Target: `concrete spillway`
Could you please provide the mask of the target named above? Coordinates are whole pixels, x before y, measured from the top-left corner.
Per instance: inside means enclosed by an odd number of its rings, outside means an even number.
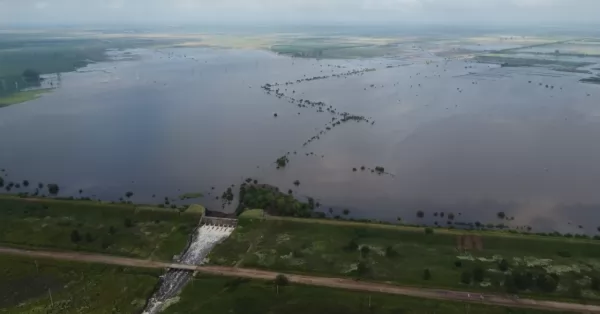
[[[208,254],[214,246],[228,237],[233,232],[234,227],[230,225],[219,225],[205,224],[198,228],[187,250],[178,258],[178,263],[190,265],[201,265]],[[193,275],[192,271],[178,270],[169,269],[163,277],[160,285],[158,289],[150,299],[143,313],[146,314],[153,314],[160,313],[165,303],[178,294]]]

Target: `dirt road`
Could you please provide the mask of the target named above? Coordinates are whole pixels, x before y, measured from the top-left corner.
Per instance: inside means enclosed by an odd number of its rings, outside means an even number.
[[[583,313],[600,313],[600,306],[548,301],[515,298],[498,295],[492,295],[459,291],[398,286],[387,284],[358,281],[347,279],[286,274],[291,282],[310,285],[370,292],[386,293],[432,299],[482,303],[492,305],[520,308],[528,308],[557,311],[567,311]],[[195,266],[169,263],[147,260],[105,255],[75,252],[37,251],[0,247],[0,254],[23,256],[34,258],[45,258],[69,261],[99,263],[132,267],[153,268],[170,268],[188,270],[209,274],[236,277],[271,280],[279,273],[267,271],[243,268],[211,266]]]

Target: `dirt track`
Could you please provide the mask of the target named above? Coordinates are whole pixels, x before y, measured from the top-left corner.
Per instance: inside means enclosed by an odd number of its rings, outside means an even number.
[[[292,282],[309,285],[364,291],[394,294],[433,299],[481,303],[501,306],[559,311],[567,311],[583,313],[600,313],[600,306],[538,300],[520,299],[498,295],[492,295],[459,291],[396,286],[396,285],[366,282],[347,279],[285,274]],[[47,258],[60,260],[97,263],[146,268],[172,268],[196,271],[202,273],[226,276],[271,280],[279,273],[260,270],[241,268],[210,266],[193,266],[114,256],[75,252],[35,251],[0,247],[0,254],[24,256],[34,258]]]

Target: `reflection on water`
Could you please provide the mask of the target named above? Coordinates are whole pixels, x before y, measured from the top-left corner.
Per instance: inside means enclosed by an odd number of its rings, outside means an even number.
[[[596,228],[581,218],[594,212],[600,196],[594,189],[600,184],[600,168],[594,165],[600,158],[600,131],[599,86],[578,83],[579,75],[526,68],[501,68],[492,65],[428,58],[438,62],[427,65],[425,57],[412,60],[328,60],[294,59],[257,51],[179,49],[158,51],[138,50],[139,59],[91,65],[79,72],[62,74],[60,89],[31,102],[0,109],[0,168],[8,169],[7,181],[27,179],[34,182],[58,182],[63,193],[75,195],[80,188],[87,194],[116,200],[127,191],[135,191],[134,201],[150,202],[192,191],[202,191],[206,196],[200,201],[212,209],[219,209],[221,191],[247,177],[293,190],[296,196],[310,195],[338,212],[347,207],[357,217],[414,221],[416,208],[432,211],[461,212],[461,220],[498,223],[495,212],[502,210],[515,217],[511,224],[531,224],[568,231],[582,223],[588,231]],[[300,108],[261,90],[260,85],[369,68],[379,70],[351,77],[309,81],[279,88],[288,96],[326,102],[339,110],[372,118],[376,124],[344,123],[306,146],[301,145],[332,119],[330,113],[317,113],[315,108]],[[366,171],[351,171],[363,165],[369,167],[382,166],[395,176],[379,176]],[[276,170],[274,160],[290,151],[290,163],[285,169]],[[415,63],[390,69],[386,65]],[[296,179],[303,183],[298,188],[292,184]]]

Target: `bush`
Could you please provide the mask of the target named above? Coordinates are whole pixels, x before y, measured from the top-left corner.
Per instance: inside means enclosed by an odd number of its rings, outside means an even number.
[[[124,226],[127,228],[129,228],[133,227],[133,223],[131,219],[129,218],[125,218],[124,222]]]
[[[362,256],[363,258],[367,256],[370,251],[370,248],[368,246],[364,245],[360,248],[361,257]]]
[[[356,251],[358,248],[358,244],[355,239],[352,239],[344,248],[345,250],[350,251]]]
[[[484,280],[485,270],[480,266],[476,266],[473,270],[473,278],[475,282],[481,282]]]
[[[59,192],[59,186],[56,184],[48,184],[47,186],[49,194],[53,195],[57,195]]]
[[[72,242],[75,243],[77,243],[81,241],[81,237],[78,231],[79,230],[73,230],[71,233],[70,237]]]
[[[517,289],[522,290],[526,290],[532,287],[533,285],[533,275],[529,272],[524,272],[520,271],[518,272],[514,272],[512,277],[514,278],[514,281]]]
[[[464,284],[470,284],[472,279],[472,277],[471,272],[470,272],[466,270],[461,273],[461,282]]]
[[[424,229],[425,233],[428,234],[433,234],[434,232],[435,231],[431,228],[428,227]]]
[[[392,246],[388,246],[386,247],[385,256],[388,257],[393,257],[397,256],[397,252],[394,250]]]
[[[85,234],[85,238],[86,242],[88,242],[89,243],[94,241],[94,240],[91,234],[89,232]]]
[[[429,269],[425,269],[423,273],[423,280],[430,280],[431,278],[431,274]]]
[[[499,271],[500,270],[504,272],[508,270],[509,266],[508,262],[504,259],[502,259],[498,264]]]
[[[537,277],[536,283],[538,287],[541,290],[548,293],[556,291],[558,284],[558,282],[552,277],[546,274],[542,274]]]
[[[289,284],[289,280],[286,276],[282,274],[278,274],[275,278],[274,281],[275,285],[280,286],[285,286]]]
[[[455,267],[459,268],[462,267],[462,261],[458,260],[454,262]]]
[[[358,276],[362,276],[368,273],[369,270],[367,265],[364,261],[360,261],[357,263],[357,267],[356,271]]]
[[[508,274],[510,275],[506,275],[504,281],[504,285],[506,292],[511,293],[517,293],[518,291],[515,280],[513,276],[513,275]]]
[[[566,251],[559,251],[558,250],[557,255],[561,257],[567,258],[571,257],[571,256],[570,252]]]
[[[591,278],[590,287],[592,290],[596,291],[600,291],[600,279],[597,277],[595,276]]]

